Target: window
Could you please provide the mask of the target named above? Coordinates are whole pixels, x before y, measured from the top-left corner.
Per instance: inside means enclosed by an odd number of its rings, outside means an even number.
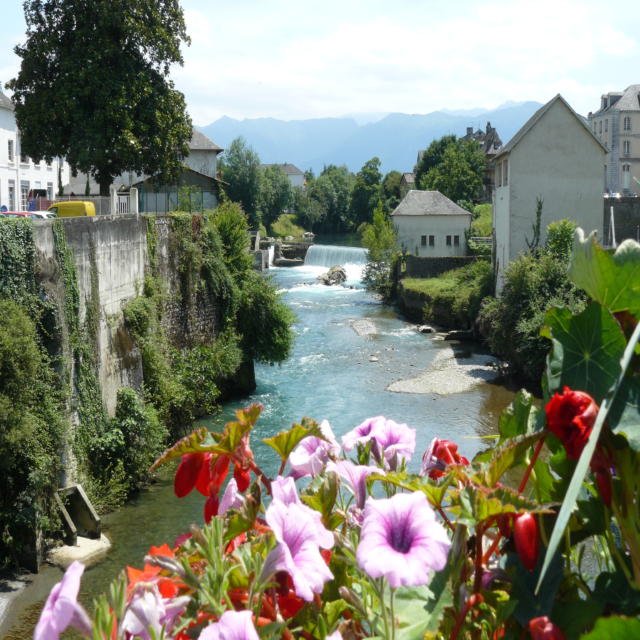
[[[631,131],[631,119],[629,116],[625,116],[623,122],[623,127],[624,131]]]
[[[10,162],[14,162],[14,141],[12,140],[8,140],[8,161]]]
[[[608,132],[608,119],[606,119],[605,122],[605,132]]]
[[[435,245],[435,236],[433,235],[429,235],[429,245],[430,247],[434,247]]]
[[[602,134],[602,121],[600,121],[599,124],[599,133]]]
[[[9,210],[14,212],[16,207],[15,202],[15,181],[10,180],[8,184],[8,188]]]
[[[53,184],[52,182],[48,182],[47,185],[47,199],[49,200],[53,200],[54,197],[53,192]]]
[[[460,239],[459,235],[455,235],[453,238],[455,247],[459,247],[460,245]]]
[[[28,197],[30,186],[29,181],[20,181],[20,201],[21,211],[28,211]]]
[[[630,155],[630,141],[624,141],[623,144],[623,151],[624,155]]]
[[[452,244],[452,237],[451,235],[447,235],[446,238],[446,246],[451,246]]]
[[[508,160],[504,160],[502,173],[503,183],[504,186],[508,185]]]
[[[426,235],[422,235],[421,238],[421,246],[427,246],[427,237]]]
[[[20,162],[23,164],[27,164],[29,163],[29,159],[28,156],[21,152],[20,157]]]

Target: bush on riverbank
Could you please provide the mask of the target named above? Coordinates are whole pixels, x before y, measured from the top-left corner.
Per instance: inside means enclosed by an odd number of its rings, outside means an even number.
[[[414,320],[432,322],[445,328],[471,328],[478,314],[482,300],[493,291],[493,274],[491,264],[483,260],[479,260],[462,267],[446,272],[435,278],[406,278],[400,281],[400,289],[399,298],[402,304],[403,296],[418,297],[422,303],[421,317]]]
[[[301,240],[305,232],[304,228],[296,224],[297,220],[295,214],[281,214],[270,226],[271,235],[281,238],[291,236],[296,239]]]
[[[540,378],[549,348],[549,342],[540,335],[547,310],[553,306],[564,306],[574,314],[584,309],[586,297],[583,291],[569,280],[568,269],[575,224],[567,220],[549,224],[545,247],[535,252],[522,255],[509,265],[504,274],[504,286],[499,297],[485,299],[479,314],[481,332],[493,353],[508,362],[516,374],[529,381],[535,381]]]

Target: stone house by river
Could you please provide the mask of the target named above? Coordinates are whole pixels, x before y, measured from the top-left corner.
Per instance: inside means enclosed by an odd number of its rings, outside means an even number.
[[[466,255],[466,241],[465,234],[471,223],[471,213],[460,207],[438,191],[409,190],[404,198],[391,214],[400,247],[415,256],[424,257],[450,257]]]
[[[527,241],[533,238],[532,227],[536,220],[536,204],[538,199],[543,200],[540,243],[545,242],[544,231],[550,222],[566,218],[574,221],[588,233],[595,230],[601,235],[603,218],[602,207],[603,180],[606,148],[593,134],[585,119],[576,113],[559,93],[536,112],[495,156],[495,187],[493,197],[495,252],[498,291],[502,287],[504,271],[508,264],[528,248]]]

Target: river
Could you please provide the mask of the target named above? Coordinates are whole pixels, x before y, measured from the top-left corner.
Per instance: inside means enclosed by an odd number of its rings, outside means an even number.
[[[429,369],[431,362],[451,346],[429,334],[422,334],[361,287],[360,276],[364,255],[363,249],[325,246],[313,247],[303,267],[273,269],[269,275],[297,316],[295,345],[291,357],[280,366],[258,365],[256,371],[257,387],[254,394],[240,401],[226,404],[220,414],[200,422],[216,430],[232,418],[235,408],[254,402],[264,404],[264,410],[252,438],[254,453],[267,472],[275,472],[275,460],[260,440],[288,427],[304,416],[329,420],[338,437],[368,417],[381,414],[415,428],[417,433],[416,454],[411,466],[416,470],[422,452],[434,436],[456,441],[462,454],[469,458],[488,443],[484,437],[495,433],[499,415],[514,395],[502,386],[484,383],[465,393],[448,395],[390,392],[386,388],[395,381],[413,377]],[[144,554],[151,545],[170,543],[193,522],[202,522],[203,499],[198,493],[179,500],[173,495],[171,479],[165,478],[145,489],[123,508],[103,519],[103,529],[114,544],[106,559],[85,571],[80,598],[89,606],[93,597],[106,589],[109,583],[126,564],[141,566]],[[5,640],[23,640],[29,637],[47,593],[62,574],[57,568],[46,567],[12,603],[10,612],[0,633]],[[346,265],[349,280],[343,285],[330,287],[317,283],[315,277],[337,262]]]

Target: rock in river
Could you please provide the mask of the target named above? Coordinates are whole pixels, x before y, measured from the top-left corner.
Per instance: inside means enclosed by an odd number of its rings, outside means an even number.
[[[319,281],[326,285],[330,285],[341,284],[345,282],[347,278],[347,275],[345,270],[341,265],[337,265],[330,268],[329,271],[317,277]]]

